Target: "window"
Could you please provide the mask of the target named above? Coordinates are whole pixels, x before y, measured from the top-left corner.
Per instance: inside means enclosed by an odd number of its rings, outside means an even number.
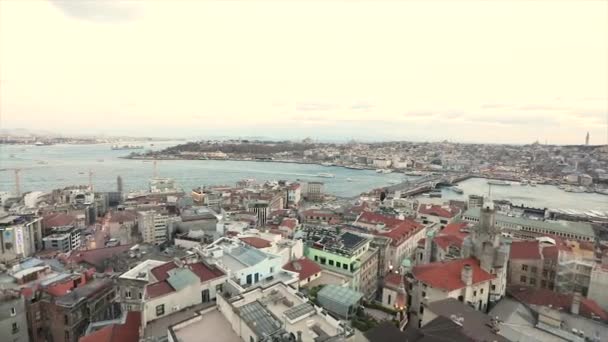
[[[274,267],[270,267],[270,269],[269,273],[272,274],[274,273]]]
[[[522,269],[523,271],[527,271],[528,270],[528,266],[526,265],[522,265]]]
[[[164,315],[165,310],[164,309],[164,304],[162,304],[157,306],[156,307],[156,315],[157,317],[160,316]]]
[[[332,260],[328,260],[328,264],[331,266],[334,266],[334,261]]]
[[[342,266],[341,262],[336,262],[336,267],[341,268],[339,267],[343,267]]]
[[[476,296],[477,295],[477,291],[476,290],[473,292],[473,296]]]
[[[129,290],[125,290],[125,298],[130,299],[131,297],[131,291]]]
[[[422,314],[424,313],[424,308],[421,304],[420,309],[419,311],[421,315]]]
[[[323,265],[327,264],[326,263],[326,259],[325,257],[321,257],[320,259],[320,263]]]
[[[12,333],[15,334],[19,332],[19,330],[18,326],[16,322],[12,323]]]
[[[543,269],[542,273],[543,277],[547,277],[548,275],[548,270],[544,269]]]
[[[348,270],[348,264],[343,264],[343,269]]]
[[[534,274],[535,273],[537,272],[537,267],[533,266],[532,265],[531,270]]]
[[[142,297],[143,299],[142,292],[139,292],[138,296],[141,301]]]
[[[16,309],[13,307],[11,307],[10,310],[10,316],[16,316]]]
[[[64,315],[64,324],[66,324],[67,325],[69,320],[68,319],[68,315]]]
[[[522,283],[526,283],[527,278],[525,277],[527,276],[521,276],[520,278],[520,282]]]
[[[536,285],[536,279],[534,278],[530,278],[530,285]]]
[[[36,311],[35,314],[35,319],[36,321],[40,321],[41,319],[41,311]]]
[[[391,302],[391,296],[389,293],[387,300],[387,304],[389,304],[390,306]]]
[[[547,287],[547,283],[546,280],[541,280],[541,286],[542,288],[546,288]]]
[[[480,290],[480,294],[483,294],[484,293],[484,289],[482,287]]]
[[[318,256],[316,255],[315,254],[314,259],[317,263],[318,261]]]
[[[495,285],[491,285],[491,289],[493,292],[496,288],[496,286]]]
[[[68,331],[66,331],[64,337],[65,335],[65,341],[68,342],[70,341],[70,335]]]

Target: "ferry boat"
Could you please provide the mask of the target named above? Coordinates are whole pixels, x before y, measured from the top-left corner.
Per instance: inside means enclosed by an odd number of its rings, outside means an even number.
[[[334,174],[330,173],[319,173],[318,172],[317,177],[328,178],[334,178],[335,176]]]
[[[392,170],[386,169],[377,169],[376,172],[378,173],[385,174],[392,173]]]
[[[112,145],[111,149],[114,150],[128,150],[143,149],[144,147],[140,145],[135,145],[127,144],[125,145]]]
[[[487,184],[493,185],[504,186],[509,186],[512,184],[506,181],[498,180],[489,180],[488,179]]]

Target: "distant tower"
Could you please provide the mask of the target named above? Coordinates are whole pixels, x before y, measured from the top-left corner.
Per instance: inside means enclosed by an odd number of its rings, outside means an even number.
[[[119,175],[117,178],[117,191],[120,193],[124,192],[123,191],[123,181],[121,176]]]
[[[589,145],[590,136],[589,132],[587,132],[585,140],[585,145]]]

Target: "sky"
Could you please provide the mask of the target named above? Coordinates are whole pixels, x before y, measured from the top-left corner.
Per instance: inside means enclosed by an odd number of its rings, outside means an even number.
[[[0,128],[24,128],[70,134],[111,134],[166,137],[257,136],[285,139],[342,139],[525,143],[537,141],[559,144],[581,144],[589,131],[592,145],[608,143],[608,1],[343,1],[242,1],[178,0],[118,1],[0,0]]]

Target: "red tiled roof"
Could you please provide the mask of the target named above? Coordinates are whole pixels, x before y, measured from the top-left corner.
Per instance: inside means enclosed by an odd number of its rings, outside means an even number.
[[[241,237],[240,240],[253,247],[258,249],[271,247],[271,242],[267,240],[261,238],[255,237]]]
[[[528,241],[513,241],[511,244],[510,255],[510,259],[516,260],[517,259],[535,259],[533,260],[541,259],[541,256],[539,246],[539,241],[535,240]]]
[[[461,231],[470,227],[470,223],[466,222],[457,222],[455,223],[451,223],[446,225],[445,228],[440,231],[440,235],[448,235],[455,236],[463,240],[464,240],[465,237],[469,235],[469,233],[467,232]]]
[[[422,204],[419,208],[418,212],[421,214],[437,216],[447,218],[452,218],[460,213],[460,208],[453,206],[446,207],[439,205],[426,204],[426,205]]]
[[[357,222],[361,222],[369,224],[384,224],[388,228],[395,228],[405,221],[399,219],[372,212],[366,211],[361,214],[357,220]]]
[[[128,312],[126,319],[124,324],[112,324],[107,326],[88,335],[84,336],[79,339],[79,342],[139,342],[139,330],[141,323],[141,316],[140,312]]]
[[[156,283],[146,286],[146,293],[148,298],[155,298],[169,293],[174,292],[174,290],[167,281],[161,281]]]
[[[395,273],[389,273],[385,276],[384,280],[385,284],[394,287],[401,287],[403,283],[403,275]]]
[[[436,262],[413,267],[412,273],[416,279],[432,287],[449,291],[459,289],[466,286],[461,279],[461,274],[463,267],[467,264],[472,267],[473,275],[473,284],[484,282],[495,278],[495,276],[481,269],[477,260],[473,258],[467,258],[444,262]]]
[[[564,311],[565,312],[570,312],[570,310],[574,294],[564,294],[555,292],[548,289],[540,289],[528,287],[516,286],[508,287],[509,294],[519,301],[530,305],[547,306],[551,305],[552,308]],[[581,303],[579,311],[579,315],[590,318],[594,315],[599,317],[604,321],[608,321],[608,313],[604,310],[594,301],[585,297],[581,297]]]
[[[417,231],[424,226],[412,220],[408,219],[406,220],[399,220],[400,222],[398,225],[388,232],[382,232],[377,234],[379,235],[388,237],[394,240],[390,243],[394,246],[397,246],[404,242],[412,233]]]
[[[291,230],[295,229],[296,225],[297,227],[298,222],[296,219],[292,218],[284,218],[281,222],[280,227],[285,227]]]
[[[76,263],[85,262],[98,268],[101,268],[104,264],[105,261],[113,256],[124,252],[130,249],[132,245],[119,245],[119,246],[99,248],[90,250],[83,251],[79,251],[73,254],[69,257],[67,261]]]
[[[316,263],[306,258],[300,258],[302,259],[295,260],[288,263],[283,266],[283,269],[290,271],[299,273],[299,279],[302,280],[306,279],[309,277],[322,271],[321,267]]]
[[[217,278],[223,276],[224,274],[222,271],[214,267],[211,267],[201,262],[197,262],[199,263],[188,264],[188,268],[199,277],[200,281],[203,282]]]
[[[456,236],[452,235],[437,235],[433,240],[434,243],[439,247],[444,250],[447,250],[451,246],[461,247],[463,243],[464,239],[462,239]]]
[[[152,274],[156,279],[156,280],[160,282],[165,280],[170,277],[169,276],[168,271],[169,271],[178,267],[173,260],[163,264],[155,267],[150,270]]]
[[[44,216],[42,221],[44,229],[49,229],[55,227],[66,226],[75,224],[77,218],[73,215],[68,214],[64,213],[53,213]]]
[[[137,219],[137,213],[133,211],[126,210],[124,211],[114,211],[111,213],[110,222],[115,223],[134,221]]]

